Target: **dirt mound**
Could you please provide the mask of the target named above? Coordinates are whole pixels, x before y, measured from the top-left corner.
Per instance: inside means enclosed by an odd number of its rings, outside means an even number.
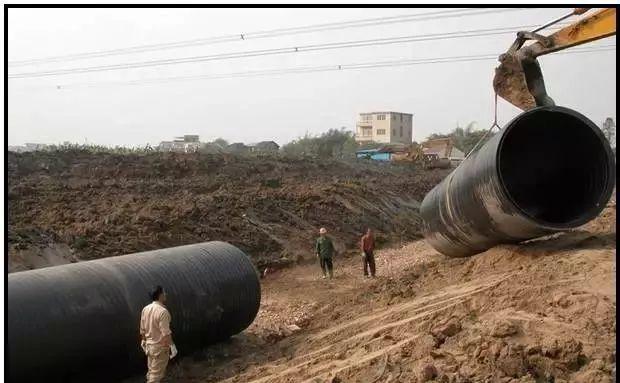
[[[259,266],[286,264],[311,256],[313,240],[318,227],[325,226],[335,238],[340,251],[354,247],[358,237],[369,226],[376,229],[379,241],[410,240],[420,236],[420,220],[417,212],[419,200],[447,174],[446,170],[427,171],[401,166],[270,157],[246,157],[225,155],[160,153],[119,155],[70,152],[8,154],[8,175],[10,270],[38,267],[46,264],[29,262],[23,251],[40,254],[51,245],[69,245],[68,261],[98,258],[212,240],[228,241],[249,253]]]

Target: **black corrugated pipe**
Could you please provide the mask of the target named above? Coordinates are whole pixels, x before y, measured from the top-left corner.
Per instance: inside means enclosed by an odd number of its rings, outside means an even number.
[[[599,128],[590,120],[576,111],[563,107],[550,106],[535,108],[520,114],[484,145],[460,164],[451,174],[426,195],[420,209],[424,224],[424,235],[429,244],[443,254],[456,257],[469,256],[486,250],[500,243],[515,243],[583,225],[597,216],[607,204],[615,185],[615,160],[609,144]]]
[[[8,278],[8,368],[11,382],[53,381],[72,382],[100,381],[113,382],[121,376],[146,370],[146,360],[139,345],[139,324],[141,309],[150,302],[149,293],[155,285],[163,285],[168,297],[167,305],[171,313],[173,337],[181,356],[211,343],[225,339],[246,329],[254,319],[260,306],[260,287],[258,275],[249,257],[236,247],[221,241],[165,249],[10,274]]]

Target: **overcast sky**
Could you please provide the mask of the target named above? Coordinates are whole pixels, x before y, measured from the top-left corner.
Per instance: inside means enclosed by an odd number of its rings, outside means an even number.
[[[182,134],[199,134],[202,142],[222,137],[232,142],[250,142],[273,140],[282,144],[306,133],[317,134],[332,128],[346,127],[353,130],[358,112],[391,110],[414,114],[414,139],[420,140],[435,132],[446,132],[475,120],[478,128],[489,128],[493,117],[493,97],[492,80],[497,61],[490,60],[256,77],[198,80],[145,85],[111,85],[107,83],[176,76],[207,75],[307,66],[339,65],[390,60],[417,59],[500,53],[506,50],[515,38],[510,34],[360,47],[91,73],[9,80],[9,123],[8,144],[73,142],[112,145],[136,145],[155,144]],[[8,30],[8,60],[13,61],[258,31],[388,16],[433,12],[438,9],[79,9],[24,9],[9,9]],[[336,30],[231,42],[93,59],[9,68],[9,74],[101,65],[370,39],[504,27],[539,25],[567,13],[569,8],[529,10]],[[603,52],[548,55],[540,59],[549,94],[558,104],[576,109],[600,125],[607,116],[616,119],[616,67],[615,50]],[[500,100],[499,123],[507,123],[519,110]],[[586,46],[615,45],[615,36]]]

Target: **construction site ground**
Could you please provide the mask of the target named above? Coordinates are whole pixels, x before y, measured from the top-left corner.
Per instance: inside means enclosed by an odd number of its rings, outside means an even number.
[[[582,229],[518,245],[500,246],[470,258],[452,259],[438,254],[423,241],[415,241],[400,247],[381,250],[377,253],[378,274],[375,279],[363,278],[360,256],[335,260],[336,270],[334,280],[322,280],[317,264],[302,265],[268,274],[263,280],[263,296],[258,317],[249,329],[228,341],[173,363],[170,368],[170,380],[176,382],[543,382],[611,382],[615,363],[615,201],[593,222]]]
[[[279,255],[271,257],[266,249],[255,260],[261,271],[268,269],[262,281],[262,302],[256,321],[244,332],[201,351],[172,360],[168,373],[170,382],[443,382],[611,382],[615,369],[615,337],[616,297],[615,289],[616,213],[615,196],[599,217],[582,228],[516,245],[502,245],[468,258],[449,258],[439,254],[420,238],[415,202],[447,173],[413,172],[407,176],[404,169],[366,165],[343,165],[306,161],[288,165],[278,160],[255,161],[239,159],[223,160],[212,179],[233,163],[235,168],[271,166],[280,176],[266,175],[285,186],[265,186],[250,172],[234,182],[251,186],[258,196],[271,196],[272,206],[285,206],[281,219],[297,223],[302,229],[287,228],[274,217],[265,222],[266,210],[249,210],[252,204],[229,186],[204,193],[208,196],[196,208],[200,211],[213,208],[213,193],[231,191],[222,206],[239,206],[226,214],[239,224],[237,240],[245,228],[268,239],[267,227],[279,234],[274,246]],[[188,187],[190,181],[179,181],[188,191],[168,189],[159,195],[135,175],[127,181],[117,176],[115,182],[132,186],[102,188],[106,181],[93,170],[102,159],[70,159],[56,170],[39,166],[56,160],[22,157],[9,164],[9,189],[15,197],[9,204],[9,233],[13,235],[9,257],[14,270],[36,267],[24,254],[30,250],[30,257],[45,257],[53,246],[64,246],[68,249],[57,252],[87,260],[85,249],[98,249],[103,239],[88,231],[83,232],[88,243],[75,248],[75,231],[81,229],[75,218],[99,211],[88,223],[113,238],[103,223],[107,214],[117,213],[116,222],[131,232],[122,237],[137,248],[158,246],[171,240],[146,244],[145,238],[160,238],[144,229],[139,222],[152,222],[155,208],[147,202],[148,194],[172,207],[174,198],[200,192]],[[324,280],[309,248],[321,215],[298,219],[304,209],[321,209],[321,202],[329,205],[321,210],[342,248],[335,260],[335,279]],[[363,278],[360,253],[355,249],[356,238],[364,226],[376,223],[384,239],[377,253],[377,278]],[[187,215],[173,214],[184,226],[182,242],[215,237],[217,229],[207,226],[206,234],[189,231],[193,219],[199,228],[201,214],[193,215],[189,204]],[[100,198],[110,200],[127,195],[148,207],[145,221],[129,221],[130,213],[142,211],[123,200],[121,212],[108,210]],[[63,172],[81,162],[91,168],[79,177],[51,178],[48,172]],[[399,210],[410,215],[411,232],[385,221],[399,216],[398,198],[406,203]],[[293,254],[295,248],[300,252],[295,264],[278,267],[281,253]],[[306,193],[315,199],[294,215],[293,208]],[[241,223],[248,210],[262,223]],[[106,251],[123,250],[117,243],[95,253],[103,257]],[[61,223],[52,217],[64,208],[72,212],[63,214]],[[239,242],[247,249],[259,249],[253,241]],[[63,191],[71,193],[70,182],[74,182],[75,194],[63,198]],[[139,375],[123,383],[143,382]],[[144,167],[150,159],[139,159],[137,163]],[[161,165],[184,169],[189,165]],[[71,199],[81,208],[70,209]],[[170,157],[178,164],[183,157]],[[384,216],[372,205],[381,206]],[[180,200],[182,205],[195,196]],[[379,219],[362,218],[375,214]],[[77,195],[88,196],[76,202]],[[182,177],[192,178],[192,171]]]

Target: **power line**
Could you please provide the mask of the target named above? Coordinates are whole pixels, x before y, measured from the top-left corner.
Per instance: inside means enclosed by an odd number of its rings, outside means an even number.
[[[422,21],[432,19],[442,19],[446,18],[489,14],[538,9],[536,8],[513,8],[491,9],[486,8],[478,9],[465,8],[461,9],[423,13],[419,14],[402,15],[329,23],[311,25],[299,27],[293,27],[226,35],[165,43],[142,45],[116,49],[94,51],[65,55],[23,60],[10,61],[8,65],[13,67],[47,63],[70,61],[120,55],[140,53],[155,51],[221,43],[252,39],[256,39],[333,30],[364,27],[398,23]]]
[[[520,26],[440,33],[420,35],[413,35],[390,38],[375,39],[296,46],[291,47],[244,51],[210,55],[142,61],[138,62],[63,69],[55,70],[16,73],[7,75],[9,79],[52,76],[129,69],[190,63],[253,57],[325,50],[393,44],[426,41],[454,39],[514,33],[520,30],[528,29],[535,26]]]
[[[458,56],[412,59],[393,60],[372,62],[332,65],[280,68],[264,70],[238,72],[209,75],[180,76],[117,82],[99,82],[57,86],[57,89],[88,88],[107,86],[127,86],[161,84],[183,81],[210,80],[245,77],[255,77],[274,76],[290,74],[299,74],[334,71],[368,69],[388,67],[446,63],[497,60],[499,53],[489,54]],[[555,55],[601,52],[615,50],[616,45],[605,45],[603,46],[588,48],[576,48],[566,51],[556,52]]]

